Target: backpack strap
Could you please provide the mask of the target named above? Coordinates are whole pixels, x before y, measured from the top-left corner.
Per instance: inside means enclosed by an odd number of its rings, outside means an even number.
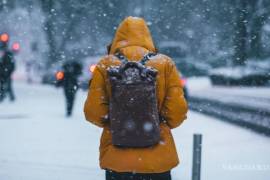
[[[157,53],[150,52],[146,54],[140,62],[142,65],[145,65],[147,61],[149,61],[152,57],[157,55]]]
[[[128,60],[122,53],[118,52],[114,55],[123,63],[129,62],[128,61]]]
[[[143,65],[145,65],[147,61],[149,61],[152,57],[157,55],[157,53],[150,52],[145,55],[144,56],[139,62],[140,63]],[[122,53],[118,52],[114,55],[123,63],[124,63],[128,62],[128,60]]]

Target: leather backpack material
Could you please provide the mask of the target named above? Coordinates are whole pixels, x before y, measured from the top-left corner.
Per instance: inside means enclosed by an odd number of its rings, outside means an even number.
[[[152,146],[158,143],[160,139],[159,118],[156,95],[156,77],[158,72],[153,68],[145,66],[145,63],[156,54],[148,53],[141,61],[137,62],[127,60],[122,54],[117,54],[117,57],[122,61],[122,65],[109,68],[108,73],[111,84],[112,96],[110,100],[109,116],[110,122],[110,127],[112,134],[112,141],[113,145],[121,147],[130,147],[135,148]]]

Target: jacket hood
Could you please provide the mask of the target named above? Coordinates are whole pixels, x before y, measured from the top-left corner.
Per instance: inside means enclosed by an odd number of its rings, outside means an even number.
[[[150,51],[155,52],[156,50],[149,30],[146,23],[143,18],[133,17],[129,17],[125,18],[120,24],[117,30],[114,38],[112,44],[110,51],[110,54],[114,54],[119,50],[126,47],[133,46],[137,46],[142,47]]]

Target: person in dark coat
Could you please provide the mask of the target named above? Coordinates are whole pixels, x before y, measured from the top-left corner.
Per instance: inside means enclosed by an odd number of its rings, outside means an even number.
[[[12,80],[11,76],[15,69],[15,64],[13,54],[12,52],[8,50],[8,46],[7,43],[3,43],[2,46],[2,55],[0,63],[0,101],[1,101],[5,98],[6,94],[8,94],[11,101],[15,101],[15,97],[12,85]]]
[[[76,93],[78,88],[78,77],[81,75],[82,71],[82,67],[80,63],[76,62],[72,61],[74,62],[66,62],[63,66],[63,77],[58,83],[62,85],[64,90],[64,93],[66,101],[66,112],[68,117],[72,115],[72,111]]]

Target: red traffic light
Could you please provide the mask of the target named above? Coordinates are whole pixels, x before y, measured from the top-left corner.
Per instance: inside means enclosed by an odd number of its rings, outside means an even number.
[[[18,42],[14,42],[16,43],[13,43],[12,48],[14,51],[19,51],[20,49],[20,44]]]
[[[9,38],[9,35],[6,33],[4,33],[0,35],[0,40],[3,42],[8,42]]]
[[[56,74],[56,79],[59,80],[63,80],[64,78],[64,72],[62,71],[58,71]]]

